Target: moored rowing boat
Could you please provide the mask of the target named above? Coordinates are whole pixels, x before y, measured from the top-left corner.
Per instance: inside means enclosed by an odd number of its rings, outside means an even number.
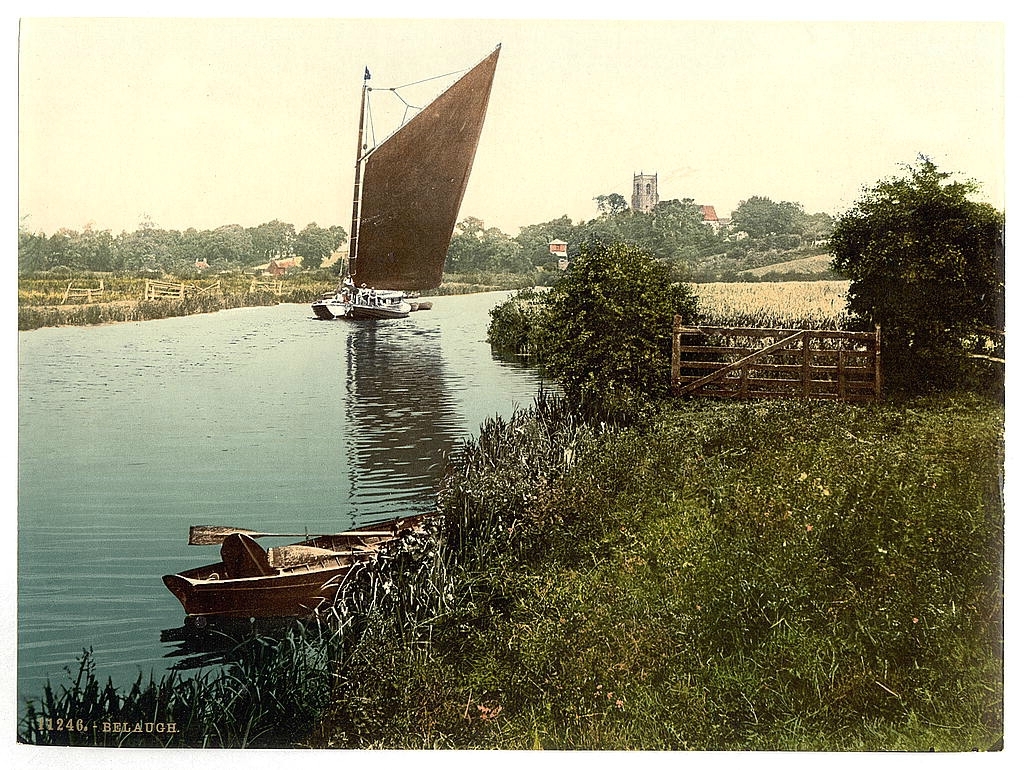
[[[331,535],[318,535],[294,544],[264,550],[255,540],[254,536],[272,536],[244,531],[226,531],[221,542],[221,561],[163,577],[163,582],[181,603],[193,625],[203,626],[208,617],[252,618],[263,617],[300,617],[310,615],[325,605],[333,602],[340,588],[354,570],[371,566],[383,549],[400,540],[405,534],[422,530],[426,516],[415,516],[384,523],[374,523],[348,532]]]

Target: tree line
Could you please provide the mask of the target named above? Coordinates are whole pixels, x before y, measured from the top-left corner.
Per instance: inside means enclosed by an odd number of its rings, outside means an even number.
[[[63,228],[48,236],[44,233],[33,233],[23,226],[19,230],[18,268],[21,274],[64,268],[76,271],[154,271],[177,274],[195,270],[197,262],[204,262],[213,270],[241,269],[268,262],[272,259],[299,256],[307,266],[319,267],[322,261],[347,241],[347,231],[339,226],[321,227],[314,222],[297,232],[294,225],[275,220],[251,228],[231,223],[211,230],[188,229],[183,231],[162,229],[147,219],[134,231],[114,235],[108,230],[96,230],[87,225],[81,232]]]
[[[631,210],[621,193],[596,196],[597,217],[576,224],[567,216],[520,228],[519,234],[513,237],[470,216],[457,224],[446,262],[446,270],[453,272],[485,271],[522,273],[557,270],[557,256],[550,253],[549,244],[552,240],[565,241],[569,259],[579,256],[581,244],[597,242],[630,244],[659,259],[685,269],[711,255],[723,255],[738,261],[748,259],[757,252],[780,252],[811,245],[828,237],[833,227],[832,217],[824,213],[807,214],[799,203],[776,202],[765,196],[752,196],[738,204],[727,227],[714,227],[704,222],[702,210],[692,199],[663,200],[649,213]]]
[[[718,253],[740,261],[754,253],[792,249],[829,235],[833,220],[826,214],[807,214],[800,205],[755,195],[739,203],[728,228],[714,228],[703,222],[701,209],[690,199],[662,201],[651,213],[632,211],[619,193],[596,196],[597,217],[576,224],[567,215],[545,222],[522,227],[515,237],[470,216],[457,223],[444,267],[449,273],[486,272],[533,274],[558,271],[557,257],[549,252],[550,240],[566,241],[570,258],[578,257],[580,244],[593,241],[628,243],[672,264],[693,266],[695,260]],[[301,256],[305,266],[319,267],[321,261],[348,241],[348,232],[341,226],[322,227],[312,222],[300,231],[291,224],[275,220],[251,228],[232,223],[210,230],[167,230],[146,219],[135,232],[112,233],[87,226],[81,232],[63,228],[50,235],[34,233],[24,226],[19,229],[19,274],[63,268],[88,271],[153,271],[180,273],[195,269],[196,262],[204,262],[212,269],[221,270],[251,267],[278,258]]]

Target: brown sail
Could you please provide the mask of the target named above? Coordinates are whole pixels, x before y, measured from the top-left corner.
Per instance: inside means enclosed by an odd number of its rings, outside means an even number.
[[[444,262],[469,177],[482,128],[500,50],[500,46],[367,156],[363,170],[357,249],[351,265],[351,276],[355,284],[406,291],[428,290],[440,285]]]

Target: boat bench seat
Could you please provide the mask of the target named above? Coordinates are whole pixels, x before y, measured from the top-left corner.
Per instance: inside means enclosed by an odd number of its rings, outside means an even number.
[[[271,567],[278,568],[308,563],[339,555],[336,551],[316,547],[299,545],[286,545],[268,549],[268,559]]]
[[[266,551],[250,537],[241,533],[232,533],[225,538],[221,547],[221,558],[227,571],[227,578],[233,579],[276,575],[276,571],[270,564]]]

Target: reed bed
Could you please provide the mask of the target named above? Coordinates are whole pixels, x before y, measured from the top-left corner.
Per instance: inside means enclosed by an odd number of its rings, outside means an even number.
[[[528,274],[512,273],[498,273],[478,271],[466,273],[445,273],[441,285],[427,293],[433,296],[454,295],[485,292],[516,290],[534,286],[536,277]]]

